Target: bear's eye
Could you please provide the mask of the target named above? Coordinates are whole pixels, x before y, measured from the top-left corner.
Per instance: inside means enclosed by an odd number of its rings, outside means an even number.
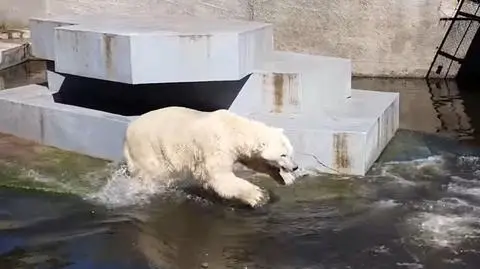
[[[287,155],[286,154],[282,154],[282,155],[279,156],[283,158],[287,157]]]

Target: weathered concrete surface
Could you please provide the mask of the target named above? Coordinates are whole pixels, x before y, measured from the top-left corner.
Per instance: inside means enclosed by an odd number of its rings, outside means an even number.
[[[275,39],[278,49],[332,56],[352,59],[354,75],[409,76],[424,76],[433,58],[435,49],[438,45],[447,25],[439,21],[440,17],[450,16],[456,4],[454,0],[386,0],[358,1],[344,0],[330,1],[326,0],[314,1],[274,0],[177,0],[172,1],[138,0],[48,0],[48,10],[31,12],[40,14],[47,13],[55,15],[76,14],[98,14],[102,16],[110,14],[120,15],[153,17],[163,15],[184,15],[208,18],[222,18],[250,19],[274,23],[275,29]],[[30,11],[35,9],[28,0],[16,1],[10,0],[6,2]],[[4,13],[8,13],[9,7],[8,3],[3,9]],[[10,19],[26,17],[20,14]],[[45,8],[40,4],[37,8]],[[23,19],[26,26],[27,21]]]
[[[252,100],[263,100],[262,108],[266,110],[278,110],[280,106],[284,105],[283,111],[288,104],[292,103],[298,110],[292,113],[316,114],[319,107],[326,108],[331,107],[342,106],[346,104],[347,99],[351,97],[351,76],[352,68],[351,60],[339,58],[319,56],[281,51],[274,51],[265,56],[265,60],[257,67],[251,76],[260,76],[262,81],[260,85],[255,86],[264,90],[256,92],[261,95]],[[274,93],[271,100],[265,99],[265,93],[270,92]],[[250,78],[248,84],[254,79]]]
[[[364,175],[398,129],[398,94],[352,90],[352,96],[344,106],[323,111],[319,110],[318,115],[281,113],[275,112],[265,113],[257,109],[246,113],[238,113],[285,129],[298,153],[296,157],[303,167],[323,172],[347,174]],[[44,87],[36,85],[29,85],[0,92],[0,132],[6,133],[59,148],[109,160],[119,160],[123,158],[122,149],[126,127],[133,117],[127,117],[90,109],[66,105],[53,102],[51,91]],[[247,93],[238,97],[242,103],[252,102],[249,96],[259,89],[250,87],[242,90]],[[232,112],[238,111],[233,107]]]
[[[414,76],[424,76],[432,60],[436,48],[446,28],[438,21],[443,14],[438,10],[442,1],[410,0],[403,1],[389,0],[355,1],[346,0],[332,1],[302,1],[301,5],[296,0],[284,0],[280,1],[267,0],[254,2],[255,20],[271,22],[276,26],[275,39],[278,48],[304,52],[338,56],[352,59],[354,75]]]
[[[89,16],[51,17],[32,19],[30,25],[35,56],[55,61],[55,67],[59,72],[86,77],[133,84],[203,81],[217,81],[238,80],[247,75],[262,61],[264,55],[273,49],[273,40],[272,25],[248,21],[241,21],[202,19],[187,17],[182,18],[168,16],[157,18],[135,18],[118,16],[95,18]]]
[[[206,18],[218,17],[219,18],[227,18],[248,19],[252,18],[253,11],[251,1],[239,0],[176,0],[172,1],[168,0],[119,0],[102,0],[98,1],[92,0],[83,1],[73,0],[49,0],[49,13],[54,15],[73,14],[78,14],[125,15],[140,14],[152,17],[166,15],[181,15],[196,16]]]
[[[37,85],[29,85],[22,87],[9,89],[0,92],[0,133],[6,133],[47,145],[103,159],[117,160],[122,158],[122,148],[125,131],[130,118],[104,112],[78,107],[55,103],[50,91],[45,87]]]
[[[0,70],[2,70],[24,62],[28,60],[30,55],[30,44],[24,41],[16,42],[8,40],[2,41],[0,39]]]
[[[28,19],[33,16],[39,16],[47,14],[48,4],[48,0],[2,0],[0,3],[0,23],[3,27],[8,29],[15,28],[25,28],[28,24]]]
[[[303,167],[326,173],[339,174],[363,175],[367,172],[397,131],[399,124],[399,93],[392,93],[356,90],[352,90],[352,95],[344,105],[330,108],[318,107],[315,112],[311,106],[309,111],[303,112],[301,100],[295,104],[290,104],[277,111],[267,111],[256,103],[248,105],[248,109],[243,109],[240,104],[247,104],[251,100],[257,100],[256,92],[262,85],[252,85],[247,83],[235,101],[230,110],[240,115],[255,119],[277,127],[284,128],[295,149],[295,157]],[[276,98],[259,98],[263,101]]]

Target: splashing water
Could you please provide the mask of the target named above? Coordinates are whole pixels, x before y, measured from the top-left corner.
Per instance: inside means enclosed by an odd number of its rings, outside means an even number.
[[[121,207],[135,205],[141,205],[149,202],[150,198],[156,194],[165,193],[169,190],[173,190],[173,188],[170,181],[164,181],[142,180],[138,178],[134,178],[129,175],[128,174],[126,165],[120,165],[117,169],[113,170],[106,184],[97,192],[87,195],[86,199],[103,204],[109,207]]]
[[[443,188],[444,192],[438,199],[418,201],[410,205],[414,210],[405,221],[411,237],[418,243],[435,248],[442,248],[455,249],[467,241],[480,238],[480,182],[480,158],[473,156],[459,156],[454,160],[455,169],[449,169],[446,165],[446,160],[441,156],[432,156],[427,158],[408,161],[387,162],[374,167],[372,176],[379,179],[374,184],[382,184],[382,180],[386,179],[402,187],[419,188],[420,182],[441,185],[441,181],[445,178],[447,179]],[[470,175],[470,179],[456,174],[456,169],[461,170],[463,175]]]
[[[445,214],[424,212],[420,213],[408,220],[409,224],[417,228],[419,233],[415,238],[433,247],[453,248],[464,242],[465,240],[479,238],[480,232],[475,226],[480,220],[480,216],[470,215]]]
[[[430,176],[445,175],[447,171],[445,169],[445,159],[441,156],[431,156],[431,157],[406,161],[393,161],[380,164],[380,167],[375,167],[372,171],[380,171],[379,175],[384,176],[388,176],[396,178],[402,177],[403,181],[406,178],[413,178],[419,176]]]

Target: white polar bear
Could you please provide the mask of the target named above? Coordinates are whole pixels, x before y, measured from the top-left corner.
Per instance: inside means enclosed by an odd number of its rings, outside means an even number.
[[[225,199],[237,199],[253,207],[260,206],[268,196],[261,188],[233,174],[233,166],[237,161],[256,171],[269,174],[276,180],[285,185],[292,184],[295,179],[293,172],[299,167],[293,160],[293,148],[289,140],[283,133],[283,129],[271,127],[263,123],[242,117],[225,110],[219,110],[212,112],[203,112],[182,107],[169,107],[145,113],[131,122],[127,129],[124,147],[124,155],[130,174],[144,179],[157,180],[168,180],[192,177],[205,188],[212,190]]]

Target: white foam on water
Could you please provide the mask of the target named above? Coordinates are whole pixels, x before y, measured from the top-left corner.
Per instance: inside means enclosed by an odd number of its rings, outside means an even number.
[[[480,205],[478,202],[480,199],[480,179],[474,177],[480,176],[480,172],[474,173],[480,169],[480,157],[464,156],[456,158],[456,166],[471,172],[472,179],[462,177],[455,175],[455,171],[447,171],[445,164],[445,160],[440,156],[433,156],[428,158],[409,161],[395,162],[391,162],[383,164],[379,174],[396,181],[402,185],[408,185],[408,183],[415,183],[420,178],[433,182],[439,178],[447,176],[450,180],[447,186],[446,191],[447,197],[431,201],[424,201],[420,203],[416,203],[413,207],[417,212],[407,219],[406,223],[412,233],[412,238],[418,243],[435,248],[446,248],[455,249],[462,243],[473,239],[477,240],[480,239]],[[470,172],[462,172],[468,177]]]
[[[457,164],[460,165],[468,166],[474,168],[480,168],[480,157],[474,156],[461,156],[457,158]]]
[[[400,206],[402,204],[392,199],[388,199],[390,200],[381,200],[373,203],[372,206],[377,209],[390,209],[394,207]]]
[[[474,179],[467,179],[457,176],[452,176],[451,178],[451,182],[448,184],[447,191],[451,193],[471,196],[472,198],[476,198],[480,199],[480,180]]]
[[[392,161],[383,163],[382,166],[387,166],[398,165],[414,167],[417,169],[427,168],[434,167],[442,167],[445,162],[444,158],[442,156],[438,155],[434,155],[426,158],[422,158],[406,161]]]
[[[479,238],[480,232],[475,226],[480,220],[479,216],[471,215],[443,214],[426,212],[422,212],[409,220],[409,223],[417,227],[419,231],[417,238],[432,247],[453,248],[468,239],[475,238]]]
[[[447,197],[434,201],[426,201],[415,207],[415,209],[420,211],[407,220],[408,225],[414,230],[414,238],[431,247],[438,248],[447,248],[454,249],[467,240],[480,238],[480,207],[464,199],[456,197]]]
[[[153,196],[158,194],[165,193],[168,191],[173,189],[169,181],[164,181],[142,180],[141,179],[132,177],[128,175],[126,166],[121,166],[112,172],[106,184],[97,192],[87,195],[86,199],[112,207],[121,207],[148,203]]]
[[[390,182],[403,187],[410,187],[415,186],[419,183],[418,180],[427,177],[443,176],[448,174],[444,167],[445,159],[441,156],[430,156],[432,157],[411,160],[407,161],[393,161],[380,164],[372,169],[371,177],[379,177],[382,181],[387,178]]]
[[[403,263],[399,262],[395,264],[399,267],[410,269],[421,269],[425,267],[421,264],[417,263]]]

